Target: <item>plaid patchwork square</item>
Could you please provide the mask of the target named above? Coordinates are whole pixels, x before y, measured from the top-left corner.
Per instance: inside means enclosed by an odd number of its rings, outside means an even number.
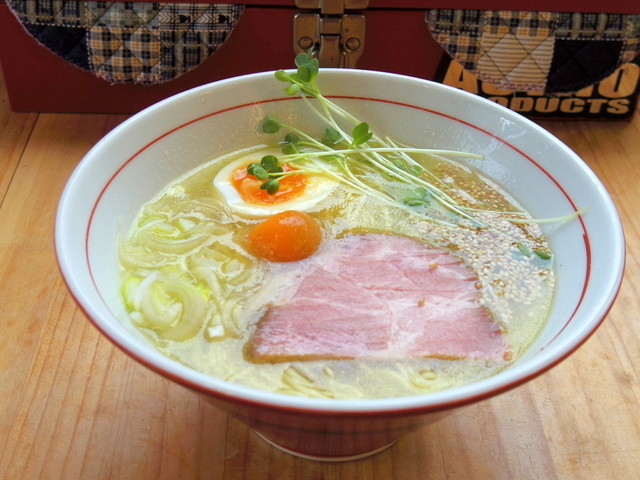
[[[82,21],[84,9],[82,4],[74,1],[63,1],[65,2],[60,2],[61,4],[55,15],[55,20],[59,26],[76,27],[85,27]]]
[[[228,36],[230,32],[228,30],[221,28],[211,29],[205,31],[201,31],[201,37],[204,43],[208,45],[218,45],[224,43]]]
[[[133,9],[128,2],[120,3],[115,1],[111,6],[111,7],[105,10],[98,21],[97,24],[110,29],[124,29],[133,30],[146,23],[144,17],[142,18],[138,15],[138,11]],[[141,13],[143,13],[147,10],[143,4]]]
[[[44,0],[34,5],[29,9],[31,14],[34,14],[37,22],[41,23],[48,22],[52,22],[55,17],[55,13],[61,8],[61,2],[52,0]]]
[[[118,30],[96,25],[90,31],[87,36],[87,43],[90,54],[91,63],[94,68],[98,68],[102,65],[107,63],[110,58],[114,56],[121,46],[123,42],[120,37]]]
[[[133,56],[129,50],[123,48],[123,49],[115,54],[94,73],[98,76],[107,80],[116,77],[136,78],[135,77],[141,70],[142,64],[139,59]]]
[[[427,12],[428,24],[438,25],[438,32],[434,35],[441,44],[447,45],[449,53],[453,56],[466,68],[470,68],[477,63],[480,50],[479,45],[477,40],[480,36],[481,20],[483,12],[479,10],[434,9]]]
[[[482,34],[499,35],[505,35],[509,34],[517,36],[539,37],[548,35],[551,29],[551,23],[553,20],[553,14],[549,12],[506,11],[485,11],[481,18],[482,24],[481,28]]]
[[[83,4],[85,12],[84,13],[84,21],[86,26],[89,27],[95,25],[105,13],[112,6],[114,2],[98,1],[92,1],[90,2],[79,2]]]
[[[441,9],[434,9],[427,12],[428,19],[428,23],[438,25],[438,34],[464,33],[473,36],[478,36],[480,29],[481,19],[485,11],[477,10]]]
[[[8,4],[16,16],[24,23],[31,25],[46,25],[54,22],[55,12],[57,11],[53,1],[49,0],[41,2],[23,2],[16,0],[10,0]]]
[[[551,27],[552,15],[547,12],[542,13],[532,12],[486,12],[484,18],[486,27],[479,39],[480,54],[477,63],[477,68],[487,75],[494,77],[501,77],[510,84],[520,85],[526,89],[532,89],[544,82],[551,61],[553,50],[552,31]]]
[[[163,8],[158,16],[158,27],[160,30],[187,31],[193,29],[193,26],[198,24],[198,20],[205,15],[211,10],[207,4],[192,4],[186,3],[184,4],[173,4]],[[201,22],[205,29],[211,27],[212,23]]]
[[[209,8],[206,12],[196,18],[192,25],[192,30],[210,33],[218,33],[223,32],[228,33],[228,29],[225,27],[227,19],[225,11],[218,8],[214,4],[213,8]]]
[[[487,75],[494,77],[503,78],[506,83],[517,85],[526,90],[534,90],[536,86],[545,83],[553,52],[553,39],[547,36],[539,37],[525,37],[512,35],[495,35],[487,34],[482,36],[481,47],[482,52],[478,59],[477,68]]]
[[[604,14],[589,13],[581,14],[575,14],[563,12],[557,15],[556,25],[556,38],[571,40],[612,40],[621,39],[627,27],[626,16],[622,15]]]

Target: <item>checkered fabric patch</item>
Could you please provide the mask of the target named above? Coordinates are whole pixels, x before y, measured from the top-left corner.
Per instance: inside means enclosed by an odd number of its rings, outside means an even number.
[[[58,0],[9,0],[8,5],[27,31],[45,46],[66,60],[112,83],[156,84],[171,80],[193,69],[205,60],[223,44],[243,12],[244,5],[181,3],[120,2],[93,1],[87,2]]]
[[[640,51],[640,15],[581,13],[435,9],[427,11],[426,21],[432,35],[448,54],[480,79],[507,90],[544,92],[549,93],[572,92],[599,82],[615,71],[622,64],[633,61]]]

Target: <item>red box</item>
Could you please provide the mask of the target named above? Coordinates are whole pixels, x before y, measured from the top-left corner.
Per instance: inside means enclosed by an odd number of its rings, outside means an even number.
[[[255,72],[291,67],[296,50],[301,43],[297,15],[306,14],[334,20],[344,14],[364,19],[365,25],[359,43],[342,45],[341,52],[351,46],[354,53],[341,56],[343,66],[386,71],[435,80],[472,91],[526,114],[578,117],[627,117],[633,112],[640,82],[637,60],[623,64],[603,85],[598,84],[560,95],[526,90],[518,91],[496,87],[492,83],[478,77],[451,58],[435,39],[427,24],[425,15],[428,9],[478,9],[479,2],[486,11],[526,10],[527,5],[511,0],[488,0],[477,2],[469,0],[429,1],[406,0],[272,0],[268,2],[256,0],[220,0],[228,4],[241,4],[245,7],[235,26],[222,45],[210,56],[195,68],[168,81],[149,85],[132,83],[112,83],[63,59],[41,44],[23,26],[5,1],[0,2],[0,59],[12,109],[19,111],[132,113],[178,92],[219,79]],[[603,5],[600,1],[565,2],[537,0],[535,10],[549,12],[572,11],[620,14],[640,14],[640,3],[621,0],[612,0]],[[321,40],[324,50],[325,59],[332,59],[329,40]],[[341,36],[353,33],[343,20]],[[331,30],[336,24],[328,21],[321,25]],[[340,11],[344,5],[361,7]]]

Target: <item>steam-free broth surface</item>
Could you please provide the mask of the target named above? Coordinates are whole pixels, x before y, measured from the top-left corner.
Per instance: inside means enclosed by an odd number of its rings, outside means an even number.
[[[229,164],[247,165],[279,151],[270,146],[216,158],[171,184],[145,205],[119,249],[122,268],[122,295],[133,322],[161,352],[202,372],[236,383],[286,394],[333,398],[371,398],[419,394],[454,387],[495,374],[519,357],[537,335],[547,316],[554,290],[553,256],[539,228],[533,223],[514,223],[502,213],[524,211],[511,196],[481,174],[456,162],[432,155],[417,155],[416,160],[439,178],[448,195],[462,206],[476,208],[472,220],[456,215],[434,202],[416,205],[400,204],[395,206],[357,190],[326,175],[317,174],[318,183],[298,198],[298,205],[320,225],[322,240],[318,250],[306,259],[290,262],[275,262],[255,257],[246,239],[252,228],[277,212],[249,206],[234,208],[227,191],[214,181]],[[322,260],[337,243],[357,236],[384,243],[386,237],[407,239],[411,249],[442,249],[468,271],[473,287],[466,295],[475,310],[488,312],[475,326],[486,322],[491,335],[505,345],[500,358],[493,355],[424,355],[404,349],[390,355],[329,355],[261,359],[249,354],[257,331],[274,308],[288,305],[313,268],[325,268]],[[392,177],[379,174],[375,181],[400,197],[402,186]],[[465,322],[448,322],[445,328],[461,337],[478,334],[465,329]],[[426,294],[412,304],[413,311],[426,312],[433,308]],[[321,302],[335,307],[329,289],[322,290]],[[332,269],[327,266],[322,286],[330,285]],[[289,308],[290,320],[296,321],[295,308]],[[349,332],[341,322],[335,331]],[[422,266],[427,273],[437,261]],[[380,328],[386,328],[385,320],[378,318]],[[300,322],[312,321],[301,313]],[[368,289],[372,278],[366,277],[364,283]],[[389,284],[390,291],[402,282]],[[411,319],[419,324],[421,316]]]

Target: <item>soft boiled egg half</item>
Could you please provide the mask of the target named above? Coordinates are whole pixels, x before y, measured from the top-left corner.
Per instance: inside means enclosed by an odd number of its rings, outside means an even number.
[[[267,217],[287,210],[308,211],[327,196],[336,185],[334,181],[319,173],[302,172],[283,176],[280,180],[280,186],[276,192],[272,194],[260,188],[263,182],[247,172],[247,167],[253,163],[259,163],[263,156],[270,154],[276,155],[280,152],[275,150],[263,151],[249,154],[232,161],[223,167],[214,178],[213,184],[230,208],[239,214],[251,217]],[[282,167],[285,172],[296,169],[284,163]]]

